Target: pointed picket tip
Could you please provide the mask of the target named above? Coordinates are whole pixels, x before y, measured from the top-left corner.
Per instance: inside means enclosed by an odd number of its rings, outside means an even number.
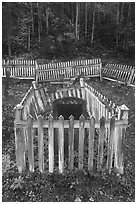
[[[91,115],[89,119],[92,120],[94,119],[95,121],[95,119],[94,115]]]
[[[43,120],[43,116],[41,114],[39,115],[38,116],[38,120]]]
[[[28,115],[28,120],[29,122],[34,120],[33,119],[33,118],[31,114]]]
[[[79,118],[79,119],[82,123],[85,119],[85,118],[82,114]]]
[[[28,117],[32,119],[33,119],[33,117],[30,113]]]
[[[91,121],[95,121],[95,117],[92,115],[91,114],[90,119]]]
[[[48,118],[49,124],[52,124],[53,122],[53,116],[50,114]]]
[[[69,120],[74,120],[74,116],[72,115],[70,115]]]
[[[65,120],[64,119],[64,118],[61,114],[59,117],[60,122],[61,121]]]
[[[52,120],[53,119],[53,115],[51,113],[49,116],[49,120]]]

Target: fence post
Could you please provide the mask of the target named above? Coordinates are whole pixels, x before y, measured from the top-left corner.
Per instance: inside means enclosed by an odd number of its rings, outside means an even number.
[[[100,59],[100,81],[102,81],[102,63]]]
[[[126,128],[123,128],[119,126],[118,128],[117,126],[115,130],[116,132],[114,140],[114,150],[115,156],[114,165],[117,171],[117,174],[123,174],[124,166],[124,144],[125,132]]]
[[[122,120],[125,127],[120,127],[120,126],[115,128],[116,130],[116,135],[115,133],[116,140],[114,145],[115,147],[115,166],[117,170],[118,174],[123,174],[124,168],[123,170],[124,164],[124,143],[126,127],[128,124],[128,112],[129,110],[127,106],[123,104],[124,105],[119,106],[118,108],[119,110],[118,119],[121,120],[122,123]]]
[[[118,120],[123,120],[127,122],[128,124],[128,114],[129,108],[124,104],[122,105],[117,107],[118,111]]]
[[[17,106],[16,104],[15,111],[15,119],[14,124],[15,140],[16,156],[16,160],[19,173],[21,173],[24,169],[25,171],[25,141],[23,128],[21,124],[21,113],[23,106],[19,104]]]

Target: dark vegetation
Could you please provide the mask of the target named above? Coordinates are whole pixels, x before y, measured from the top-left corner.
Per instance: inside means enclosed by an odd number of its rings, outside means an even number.
[[[102,59],[104,65],[109,62],[134,65],[135,35],[135,2],[122,2],[112,3],[99,2],[95,3],[91,2],[86,3],[70,2],[63,3],[56,2],[52,3],[44,2],[35,3],[29,2],[4,2],[2,5],[2,50],[3,58],[8,59],[16,58],[27,59],[37,59],[38,63],[52,61],[57,61],[98,57]],[[31,85],[31,81],[22,81],[24,82],[13,81],[9,83],[8,94],[4,97],[5,86],[5,82],[2,83],[2,174],[2,200],[7,202],[36,201],[65,201],[98,201],[103,202],[122,201],[127,201],[131,202],[135,201],[135,101],[134,88],[103,80],[101,83],[98,79],[91,79],[90,84],[96,89],[118,105],[124,104],[128,106],[129,110],[129,122],[125,137],[124,146],[124,175],[117,177],[114,171],[110,174],[104,173],[103,175],[97,174],[90,175],[87,171],[81,172],[75,170],[71,172],[67,171],[65,175],[60,175],[56,172],[51,175],[46,172],[42,174],[37,171],[34,174],[27,171],[22,174],[18,173],[16,165],[15,152],[14,129],[14,108],[22,99]]]
[[[48,2],[3,2],[2,7],[2,21],[3,25],[2,30],[2,48],[3,58],[24,58],[41,59],[41,58],[53,60],[54,59],[62,60],[66,59],[66,60],[84,56],[97,57],[108,59],[114,57],[134,60],[135,36],[135,2],[95,2]]]

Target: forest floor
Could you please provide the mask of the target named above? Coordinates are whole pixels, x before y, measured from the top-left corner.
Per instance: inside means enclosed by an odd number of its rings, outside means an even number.
[[[33,173],[25,172],[23,174],[19,174],[16,167],[15,156],[14,126],[14,106],[20,102],[31,85],[31,82],[24,82],[10,85],[9,91],[9,95],[6,99],[3,95],[2,98],[2,160],[3,164],[2,173],[2,202],[26,202],[31,201],[42,202],[72,202],[76,201],[95,202],[131,202],[135,202],[135,92],[134,88],[123,85],[117,83],[104,80],[101,82],[96,78],[89,80],[89,83],[97,90],[118,105],[125,104],[129,109],[129,121],[125,136],[124,151],[124,174],[118,177],[115,172],[108,174],[101,175],[97,173],[92,175],[85,171],[82,172],[75,170],[66,174],[61,175],[57,173],[51,174],[46,173],[42,174],[37,171]],[[3,84],[3,91],[4,89],[4,82]]]

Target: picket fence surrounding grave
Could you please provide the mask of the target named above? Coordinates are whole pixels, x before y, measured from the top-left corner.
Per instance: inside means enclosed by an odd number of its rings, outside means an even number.
[[[42,173],[45,167],[43,161],[44,157],[43,142],[43,128],[48,128],[49,160],[49,172],[53,172],[54,167],[54,163],[53,128],[59,128],[59,133],[60,137],[59,142],[59,171],[62,173],[64,169],[64,151],[63,147],[64,135],[64,128],[69,128],[69,136],[71,132],[72,140],[70,140],[69,147],[71,150],[68,156],[69,158],[69,167],[73,168],[73,157],[74,157],[72,149],[74,144],[73,139],[73,133],[75,128],[79,128],[79,150],[79,158],[78,165],[79,169],[83,168],[83,148],[84,128],[89,128],[88,155],[88,170],[92,169],[93,166],[94,154],[93,155],[94,150],[92,140],[94,140],[94,129],[97,128],[99,129],[97,169],[101,169],[104,164],[103,162],[102,164],[104,152],[103,154],[104,142],[105,142],[108,152],[105,166],[111,171],[113,160],[113,153],[114,155],[114,165],[118,171],[118,172],[123,173],[123,160],[122,143],[124,136],[125,130],[127,126],[128,122],[128,109],[125,105],[117,106],[93,88],[88,84],[84,82],[81,77],[79,86],[61,89],[57,89],[54,93],[48,93],[46,87],[40,87],[34,82],[24,98],[23,98],[22,102],[15,107],[15,131],[16,151],[16,155],[18,166],[19,171],[22,171],[25,167],[25,155],[27,150],[28,152],[29,170],[34,172],[33,128],[38,128],[38,147],[39,169]],[[53,101],[67,97],[80,98],[86,101],[87,109],[90,119],[86,120],[81,116],[78,122],[71,117],[69,121],[67,121],[60,117],[59,120],[53,120],[52,116],[50,115],[49,119],[43,117],[43,113],[50,109],[52,114],[52,105]],[[107,138],[107,144],[105,139],[105,138]],[[98,121],[102,118],[100,122]]]
[[[112,64],[108,63],[110,64],[107,64],[102,70],[102,74],[104,79],[106,77],[115,79],[121,82],[126,83],[129,85],[134,86],[135,84],[135,67],[131,66],[124,65]]]
[[[75,121],[72,115],[69,120],[65,120],[61,115],[58,120],[53,120],[51,114],[48,120],[43,120],[41,114],[35,122],[30,114],[27,121],[20,120],[16,118],[15,125],[16,156],[18,167],[19,172],[25,171],[26,163],[26,156],[28,157],[29,169],[32,172],[34,172],[36,167],[34,159],[34,132],[34,128],[38,128],[38,165],[39,171],[43,173],[47,168],[50,173],[54,172],[54,157],[55,159],[54,150],[54,128],[58,128],[59,132],[58,143],[58,169],[60,173],[64,173],[64,154],[65,156],[64,147],[64,139],[65,141],[64,132],[64,128],[68,128],[69,142],[68,151],[69,149],[68,158],[68,167],[71,171],[74,167],[74,129],[77,128],[79,129],[78,159],[78,169],[81,170],[85,168],[84,159],[84,148],[85,128],[89,129],[88,142],[88,153],[87,166],[89,171],[96,169],[97,171],[101,171],[106,168],[110,173],[113,167],[115,167],[118,173],[122,174],[124,165],[123,159],[123,142],[126,126],[127,128],[127,121],[123,121],[115,120],[114,116],[110,119],[105,121],[104,117],[101,118],[100,121],[96,121],[94,117],[92,117],[88,120],[85,120],[83,116],[80,117],[79,120]],[[44,149],[44,139],[43,128],[48,128],[48,145],[47,149]],[[95,137],[95,128],[99,128],[99,133],[97,141],[97,152],[95,157],[95,147],[94,143]],[[48,158],[46,158],[49,162],[44,165],[44,152],[48,150]]]
[[[107,119],[111,117],[113,114],[119,121],[121,118],[120,119],[122,112],[125,112],[125,115],[128,110],[128,109],[125,105],[119,106],[118,106],[110,100],[108,99],[93,88],[88,84],[84,82],[82,78],[80,80],[80,86],[75,87],[75,86],[70,87],[66,88],[57,89],[55,92],[48,93],[46,87],[39,87],[33,80],[32,85],[21,102],[20,104],[22,108],[22,116],[25,121],[30,113],[33,117],[37,118],[39,114],[46,112],[48,110],[52,109],[53,103],[55,100],[67,97],[77,98],[85,100],[86,102],[87,111],[89,116],[94,116],[97,120],[103,116]],[[32,111],[33,108],[33,113]]]

